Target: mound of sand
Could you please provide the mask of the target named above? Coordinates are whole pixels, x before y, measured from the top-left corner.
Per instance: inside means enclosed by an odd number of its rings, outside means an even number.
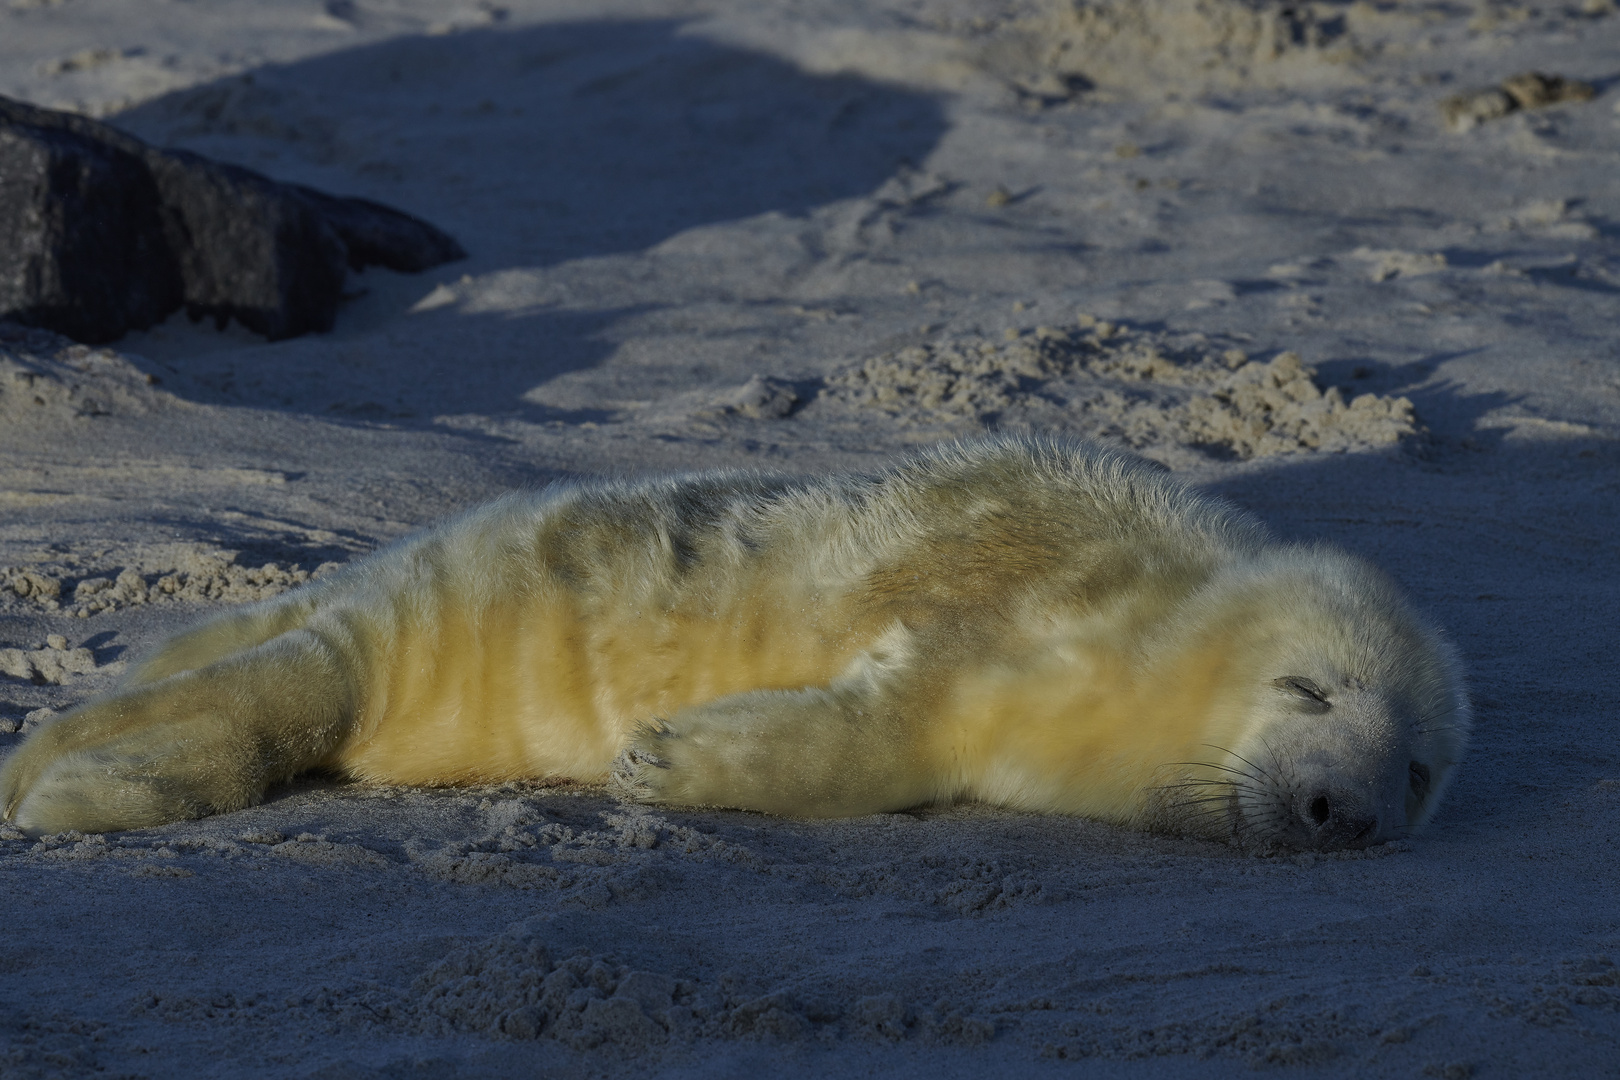
[[[1286,3],[1275,0],[1050,0],[1004,20],[969,19],[964,26],[979,36],[978,61],[983,68],[1027,94],[1043,98],[1066,97],[1093,84],[1149,91],[1193,86],[1282,81],[1304,66],[1342,65],[1359,54],[1349,19],[1342,13],[1316,10],[1322,5]]]
[[[111,349],[88,347],[52,332],[0,322],[0,425],[51,425],[108,415],[137,416],[160,410],[186,407],[184,402],[158,387],[161,377],[141,369],[127,357]]]
[[[582,949],[566,959],[554,959],[544,944],[545,920],[533,920],[493,939],[453,951],[418,978],[404,1013],[407,1027],[430,1030],[443,1028],[517,1039],[551,1037],[580,1049],[608,1043],[631,1049],[694,1038],[836,1039],[856,1035],[890,1042],[910,1038],[936,1042],[976,1045],[993,1037],[994,1023],[952,1009],[948,1003],[918,1007],[893,994],[870,995],[846,1002],[779,990],[763,994],[744,977],[724,973],[711,984],[635,968]]]
[[[906,424],[936,428],[971,423],[1013,427],[1035,422],[1141,447],[1171,443],[1243,458],[1315,451],[1364,450],[1390,446],[1420,430],[1412,405],[1407,398],[1364,394],[1347,401],[1337,386],[1323,390],[1296,352],[1284,352],[1267,361],[1250,359],[1244,352],[1086,319],[1089,324],[1070,328],[1043,327],[999,342],[970,336],[905,347],[873,357],[829,377],[822,396],[834,403],[879,410]]]

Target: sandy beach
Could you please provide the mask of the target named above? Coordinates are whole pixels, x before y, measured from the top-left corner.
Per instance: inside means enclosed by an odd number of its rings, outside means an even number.
[[[1273,854],[967,804],[827,823],[621,805],[606,788],[572,783],[422,790],[307,779],[240,813],[136,832],[32,838],[0,826],[0,1073],[22,1077],[1103,1077],[1245,1075],[1396,1077],[1620,1076],[1620,561],[1620,12],[1607,0],[1529,6],[1484,0],[1006,0],[500,0],[8,0],[0,4],[0,95],[97,117],[145,140],[405,210],[453,234],[469,257],[422,273],[354,272],[334,330],[278,342],[181,315],[102,347],[0,325],[0,752],[48,717],[111,687],[133,658],[197,617],[286,590],[497,493],[563,479],[727,466],[809,473],[874,467],[912,448],[989,429],[1053,431],[1124,445],[1256,513],[1281,537],[1336,544],[1382,565],[1459,646],[1476,709],[1474,742],[1432,827],[1410,839],[1337,855]],[[1530,71],[1588,84],[1591,94],[1489,116],[1478,95]]]

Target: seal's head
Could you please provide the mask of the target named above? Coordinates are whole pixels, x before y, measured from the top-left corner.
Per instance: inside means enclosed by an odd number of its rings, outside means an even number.
[[[1283,549],[1213,585],[1200,604],[1233,650],[1221,715],[1216,716],[1201,801],[1204,819],[1248,847],[1317,850],[1365,847],[1410,834],[1430,818],[1466,744],[1471,721],[1453,649],[1409,607],[1388,578],[1365,563],[1326,548]]]

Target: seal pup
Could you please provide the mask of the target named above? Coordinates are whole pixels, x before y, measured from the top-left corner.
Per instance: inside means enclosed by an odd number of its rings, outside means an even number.
[[[1369,845],[1401,835],[1429,819],[1465,745],[1470,715],[1452,649],[1372,566],[1328,547],[1276,544],[1255,520],[1134,456],[1083,442],[1006,435],[943,445],[873,474],[807,479],[729,472],[554,487],[506,496],[283,596],[215,618],[160,645],[117,689],[36,730],[0,769],[0,809],[29,833],[120,830],[232,810],[260,801],[269,785],[316,767],[370,782],[435,785],[563,776],[614,783],[625,796],[663,804],[746,808],[793,816],[852,816],[965,798],[1264,846],[1318,850]]]

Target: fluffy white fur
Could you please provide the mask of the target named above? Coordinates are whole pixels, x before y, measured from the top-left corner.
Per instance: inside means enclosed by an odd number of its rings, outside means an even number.
[[[615,781],[628,796],[671,804],[734,806],[807,817],[853,815],[966,798],[1262,844],[1321,849],[1381,842],[1427,821],[1465,745],[1470,716],[1451,651],[1376,569],[1330,548],[1275,545],[1252,519],[1128,455],[1077,442],[1002,436],[928,450],[878,474],[807,480],[734,473],[558,487],[500,499],[276,600],[214,619],[163,644],[118,690],[41,728],[0,769],[0,807],[30,832],[117,830],[235,809],[257,802],[271,784],[318,766],[375,782],[431,784],[552,776]]]

